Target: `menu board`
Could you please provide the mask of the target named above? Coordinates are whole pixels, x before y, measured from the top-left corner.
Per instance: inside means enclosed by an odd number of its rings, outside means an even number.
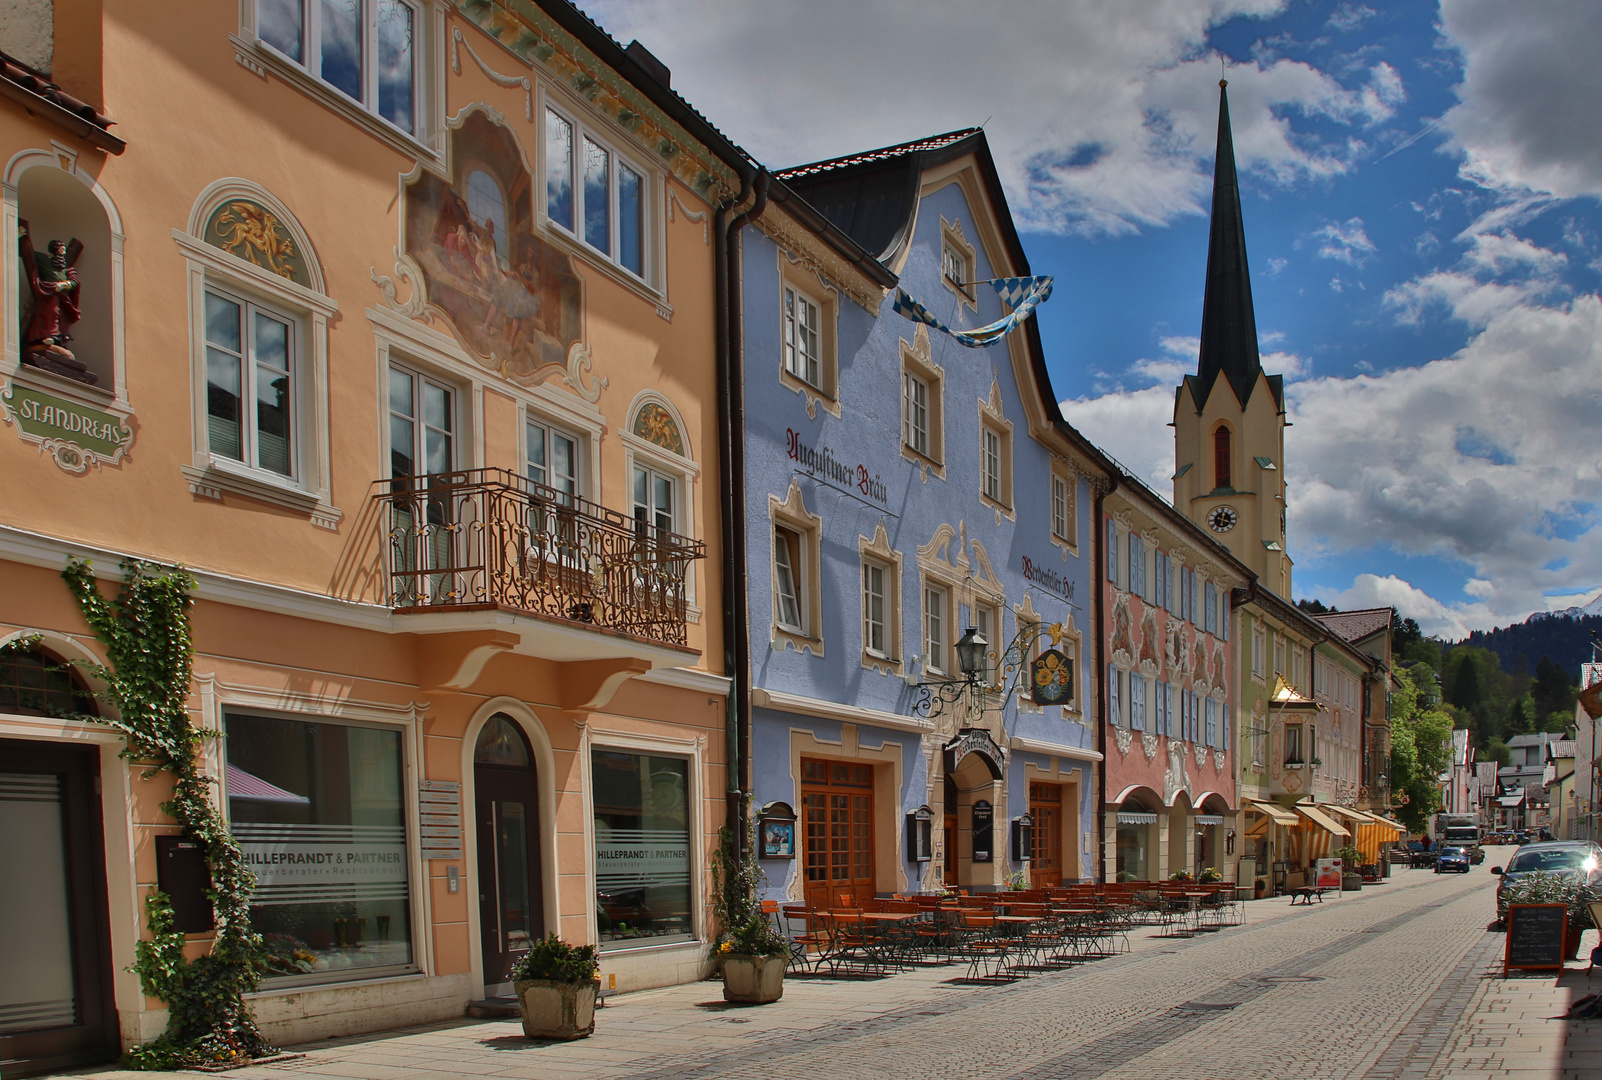
[[[1342,860],[1337,859],[1316,859],[1316,870],[1315,887],[1319,889],[1340,889],[1342,885]]]
[[[1563,969],[1564,961],[1567,907],[1562,904],[1513,904],[1507,910],[1504,972],[1513,969]]]

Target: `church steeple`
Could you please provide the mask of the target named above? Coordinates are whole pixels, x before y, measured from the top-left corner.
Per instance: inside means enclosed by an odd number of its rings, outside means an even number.
[[[1238,181],[1227,98],[1227,80],[1220,80],[1220,99],[1210,233],[1197,381],[1192,391],[1198,404],[1204,406],[1220,373],[1228,378],[1240,403],[1247,404],[1261,371]]]

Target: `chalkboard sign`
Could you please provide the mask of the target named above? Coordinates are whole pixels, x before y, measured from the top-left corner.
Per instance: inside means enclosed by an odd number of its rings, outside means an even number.
[[[1562,904],[1509,905],[1506,921],[1506,948],[1503,974],[1512,969],[1563,969],[1564,961],[1567,907]]]
[[[972,862],[993,862],[993,805],[987,800],[978,800],[972,806]]]

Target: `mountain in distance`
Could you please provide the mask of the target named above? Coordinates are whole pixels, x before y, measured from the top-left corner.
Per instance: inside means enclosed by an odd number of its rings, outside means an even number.
[[[1531,672],[1543,654],[1560,664],[1571,680],[1578,682],[1581,664],[1592,661],[1591,637],[1593,633],[1602,638],[1602,593],[1586,604],[1548,612],[1536,612],[1522,623],[1486,631],[1474,631],[1461,644],[1485,648],[1498,656],[1502,670],[1511,672],[1517,668],[1521,655]]]

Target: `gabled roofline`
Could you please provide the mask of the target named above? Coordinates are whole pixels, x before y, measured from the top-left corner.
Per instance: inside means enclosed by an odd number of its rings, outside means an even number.
[[[832,222],[828,220],[775,174],[770,174],[769,201],[783,208],[792,218],[821,239],[846,261],[883,288],[892,288],[898,284],[899,278],[872,253],[868,251]]]

